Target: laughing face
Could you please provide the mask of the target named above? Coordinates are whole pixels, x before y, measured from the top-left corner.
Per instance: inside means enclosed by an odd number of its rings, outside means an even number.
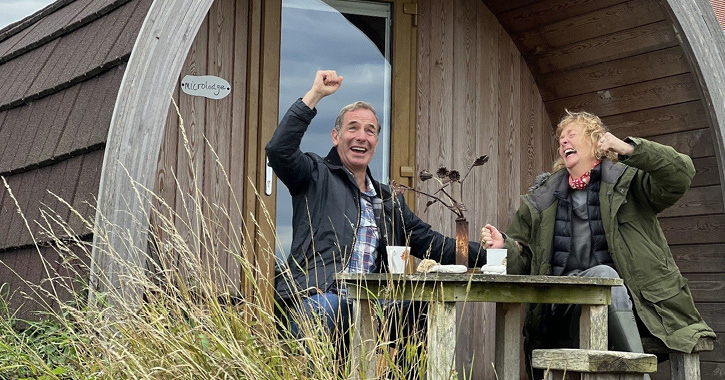
[[[596,161],[593,153],[593,149],[590,138],[584,132],[584,126],[576,122],[572,122],[563,127],[559,140],[559,146],[558,153],[569,173],[574,177],[578,177],[591,169]]]
[[[355,174],[364,174],[368,165],[372,159],[378,142],[378,120],[372,111],[364,108],[360,108],[346,112],[343,116],[340,131],[333,129],[332,134],[333,145],[337,148],[337,151],[344,166]]]

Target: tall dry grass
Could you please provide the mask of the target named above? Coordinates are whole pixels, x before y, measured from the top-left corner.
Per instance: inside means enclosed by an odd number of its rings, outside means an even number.
[[[150,190],[134,182],[137,197],[152,205],[146,218],[152,221],[148,245],[129,247],[142,258],[143,266],[128,262],[110,245],[106,230],[58,197],[59,204],[71,209],[71,216],[81,221],[82,231],[75,231],[66,219],[54,210],[44,206],[38,221],[23,219],[28,231],[41,230],[34,238],[37,253],[44,262],[45,279],[40,283],[25,282],[24,294],[12,294],[6,284],[0,286],[0,379],[337,379],[350,377],[350,363],[339,358],[336,345],[318,319],[295,315],[301,326],[299,335],[295,336],[274,316],[279,307],[239,292],[238,276],[229,276],[227,263],[220,263],[219,257],[232,258],[254,293],[269,287],[268,280],[248,258],[266,254],[273,260],[274,252],[253,252],[250,233],[256,226],[235,225],[233,215],[243,215],[230,186],[233,200],[228,208],[210,202],[198,187],[182,197],[183,215]],[[387,316],[379,304],[376,312],[381,321],[377,343],[378,377],[397,379],[425,376],[425,349],[420,335],[414,335],[409,341],[393,343],[388,332],[402,326],[389,326]],[[89,233],[100,239],[102,254],[118,263],[124,286],[118,287],[102,271],[91,280],[93,243],[87,240]],[[22,319],[6,300],[23,298],[40,306],[32,319]],[[40,249],[51,249],[54,255],[44,255]],[[218,158],[216,164],[230,183]],[[11,189],[3,179],[8,194],[15,199]],[[275,235],[262,239],[276,241]],[[186,141],[182,120],[181,131]],[[230,224],[230,229],[218,228]]]
[[[210,226],[218,225],[221,220],[205,220],[200,223],[201,228],[189,238],[189,226],[178,222],[187,218],[179,216],[159,198],[144,188],[144,193],[156,201],[149,217],[154,222],[148,247],[137,247],[147,265],[141,269],[125,262],[114,251],[104,252],[124,266],[124,283],[136,289],[142,289],[143,299],[129,299],[125,290],[114,288],[105,275],[95,279],[104,285],[90,284],[92,242],[78,238],[81,233],[73,230],[54,210],[43,209],[41,221],[25,221],[41,225],[44,248],[51,247],[60,266],[45,261],[45,279],[41,284],[26,282],[27,292],[19,296],[42,306],[33,320],[21,320],[7,302],[0,302],[0,379],[330,379],[349,378],[350,372],[349,361],[339,359],[337,345],[319,319],[294,314],[301,326],[301,336],[294,336],[263,303],[251,302],[242,295],[234,295],[226,286],[235,282],[216,258],[222,253],[213,250],[220,245],[208,243],[220,239]],[[393,344],[388,331],[403,327],[387,325],[388,316],[379,304],[376,313],[382,321],[378,338],[379,354],[376,358],[379,378],[410,378],[410,372],[423,379],[425,354],[420,335],[405,343]],[[245,257],[253,257],[248,245],[238,241],[221,246],[225,250],[239,249],[231,253],[244,273],[253,278],[262,277]],[[199,212],[210,206],[203,197],[188,199]],[[104,231],[95,229],[92,221],[76,213],[86,228],[103,237]],[[11,299],[7,286],[1,286],[0,300]],[[38,242],[38,255],[45,259]],[[215,213],[224,217],[230,213]]]

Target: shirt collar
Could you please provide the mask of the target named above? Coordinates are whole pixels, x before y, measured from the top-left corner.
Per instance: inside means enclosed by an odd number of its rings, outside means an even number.
[[[366,191],[362,192],[365,195],[372,197],[376,196],[377,194],[370,176],[366,175]]]

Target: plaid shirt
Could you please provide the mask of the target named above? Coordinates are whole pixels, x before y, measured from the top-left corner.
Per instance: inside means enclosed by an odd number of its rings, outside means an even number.
[[[361,211],[360,222],[357,230],[355,242],[350,260],[344,271],[347,273],[369,273],[375,271],[375,262],[377,258],[377,250],[379,235],[375,215],[376,208],[373,202],[376,197],[376,192],[369,177],[367,180],[367,190],[361,194],[360,201]],[[382,204],[376,205],[381,208]]]

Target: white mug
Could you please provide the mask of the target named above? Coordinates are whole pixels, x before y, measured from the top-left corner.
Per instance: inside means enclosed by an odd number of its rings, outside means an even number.
[[[404,273],[407,262],[408,257],[408,253],[410,248],[406,246],[387,246],[388,268],[389,273]]]
[[[507,256],[507,249],[503,248],[498,249],[488,248],[486,251],[487,265],[494,266],[505,266],[505,260]]]

